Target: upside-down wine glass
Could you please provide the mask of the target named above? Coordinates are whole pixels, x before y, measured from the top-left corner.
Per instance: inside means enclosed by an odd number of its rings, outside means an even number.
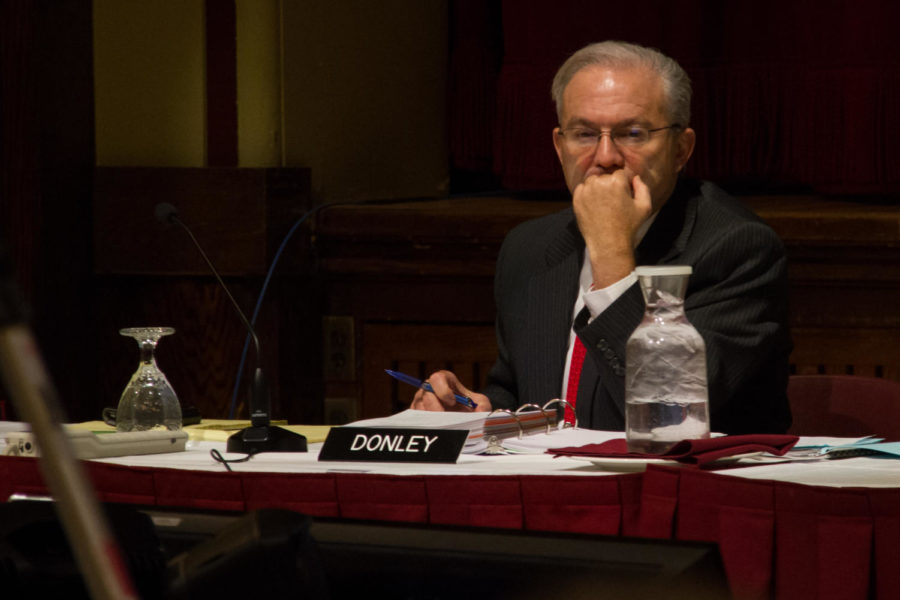
[[[177,430],[182,428],[182,412],[176,393],[162,371],[158,368],[155,357],[155,349],[160,338],[175,333],[174,327],[138,327],[121,329],[120,335],[131,337],[137,341],[140,351],[140,363],[120,398],[116,413],[116,427],[119,432],[144,431],[158,429]]]

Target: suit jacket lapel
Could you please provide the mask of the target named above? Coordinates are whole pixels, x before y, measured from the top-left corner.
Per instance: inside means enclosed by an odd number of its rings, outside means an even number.
[[[528,300],[528,324],[534,328],[534,339],[536,346],[529,354],[531,363],[526,373],[521,374],[528,383],[519,393],[526,402],[542,403],[560,396],[568,339],[581,264],[581,257],[584,246],[573,217],[566,228],[548,245],[545,255],[546,262],[545,269],[533,277],[529,283]]]
[[[519,392],[521,402],[543,403],[560,395],[573,311],[584,249],[584,243],[570,208],[571,220],[555,239],[548,244],[545,254],[546,267],[529,281],[527,321],[534,329],[534,351],[528,353],[529,361],[525,372],[519,375],[524,383]],[[670,260],[683,252],[696,219],[698,190],[690,181],[680,181],[671,198],[664,204],[650,229],[636,250],[637,265],[658,264]]]
[[[700,193],[693,181],[680,179],[675,190],[669,200],[665,203],[642,241],[636,250],[636,265],[654,265],[668,262],[683,252],[695,222],[697,210],[697,199]]]

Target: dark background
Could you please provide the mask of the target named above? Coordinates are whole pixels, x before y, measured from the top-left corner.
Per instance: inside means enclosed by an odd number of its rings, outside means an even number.
[[[492,355],[490,279],[493,257],[504,232],[519,220],[564,206],[566,195],[549,134],[556,120],[548,88],[555,70],[568,54],[592,40],[620,39],[653,46],[679,60],[694,81],[693,125],[699,138],[688,172],[717,182],[748,199],[785,239],[791,256],[795,335],[808,367],[819,371],[862,372],[853,360],[805,356],[824,339],[852,338],[845,351],[870,350],[868,374],[898,379],[896,347],[878,336],[897,327],[900,165],[900,5],[886,0],[721,2],[714,0],[605,2],[574,0],[538,2],[454,0],[447,2],[449,198],[397,206],[333,209],[304,229],[263,313],[267,361],[275,386],[276,416],[309,423],[329,420],[329,400],[351,417],[394,407],[402,393],[389,381],[377,392],[368,374],[403,363],[404,356],[447,356],[438,366],[468,364],[477,383]],[[91,1],[0,0],[0,234],[12,257],[16,279],[31,307],[37,336],[72,420],[96,419],[102,406],[113,405],[137,363],[136,347],[116,333],[122,316],[173,325],[181,332],[161,345],[160,362],[185,403],[201,406],[205,416],[226,417],[243,331],[208,275],[199,266],[177,272],[155,267],[152,249],[124,242],[113,248],[98,223],[97,179],[108,176],[94,167]],[[223,181],[251,179],[241,213],[218,229],[227,240],[254,218],[266,256],[251,265],[239,244],[221,259],[240,302],[250,311],[274,242],[310,202],[303,171],[289,173],[289,207],[275,219],[268,210],[286,196],[277,173],[245,174],[225,145],[236,142],[217,128],[235,127],[227,114],[209,123],[220,150],[196,178],[201,201],[195,221],[203,225]],[[208,31],[227,33],[234,2],[206,0]],[[96,247],[107,243],[105,256],[132,256],[132,266],[116,270],[95,258]],[[227,62],[228,35],[207,51]],[[213,93],[229,95],[227,77],[209,82]],[[323,325],[322,317],[341,316],[351,329]],[[170,183],[182,177],[163,170],[153,177]],[[196,264],[195,250],[184,245],[183,262]],[[434,365],[423,358],[410,368],[425,372]],[[101,206],[115,206],[121,196],[111,193]]]

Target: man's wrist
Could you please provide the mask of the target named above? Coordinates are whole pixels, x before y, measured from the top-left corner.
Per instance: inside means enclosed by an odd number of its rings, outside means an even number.
[[[627,263],[617,267],[612,267],[599,271],[592,266],[592,280],[591,289],[600,290],[610,286],[623,279],[634,271],[634,264],[632,260]]]
[[[613,284],[625,277],[635,269],[634,249],[627,245],[620,247],[611,247],[607,245],[601,249],[593,250],[588,247],[588,255],[591,263],[592,283],[597,290]]]

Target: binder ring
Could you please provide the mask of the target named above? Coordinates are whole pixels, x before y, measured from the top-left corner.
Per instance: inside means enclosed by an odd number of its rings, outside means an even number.
[[[487,437],[487,447],[484,452],[484,454],[491,455],[506,454],[506,451],[503,447],[500,441],[496,435],[491,435]]]
[[[505,413],[511,416],[515,421],[519,431],[518,437],[520,440],[523,436],[524,431],[520,421],[517,415],[512,411],[508,409],[502,408],[492,410],[489,416],[498,413]]]
[[[575,417],[575,407],[565,399],[554,399],[547,402],[543,407],[545,409],[549,406],[555,404],[563,404],[571,409],[574,417],[574,422],[571,427],[574,429],[578,429],[578,420],[576,415]],[[562,424],[563,429],[567,426],[564,420]]]
[[[531,408],[535,409],[540,410],[546,422],[546,433],[550,434],[551,430],[551,421],[547,411],[542,407],[537,404],[531,403],[520,406],[516,411],[517,416],[524,409]]]

